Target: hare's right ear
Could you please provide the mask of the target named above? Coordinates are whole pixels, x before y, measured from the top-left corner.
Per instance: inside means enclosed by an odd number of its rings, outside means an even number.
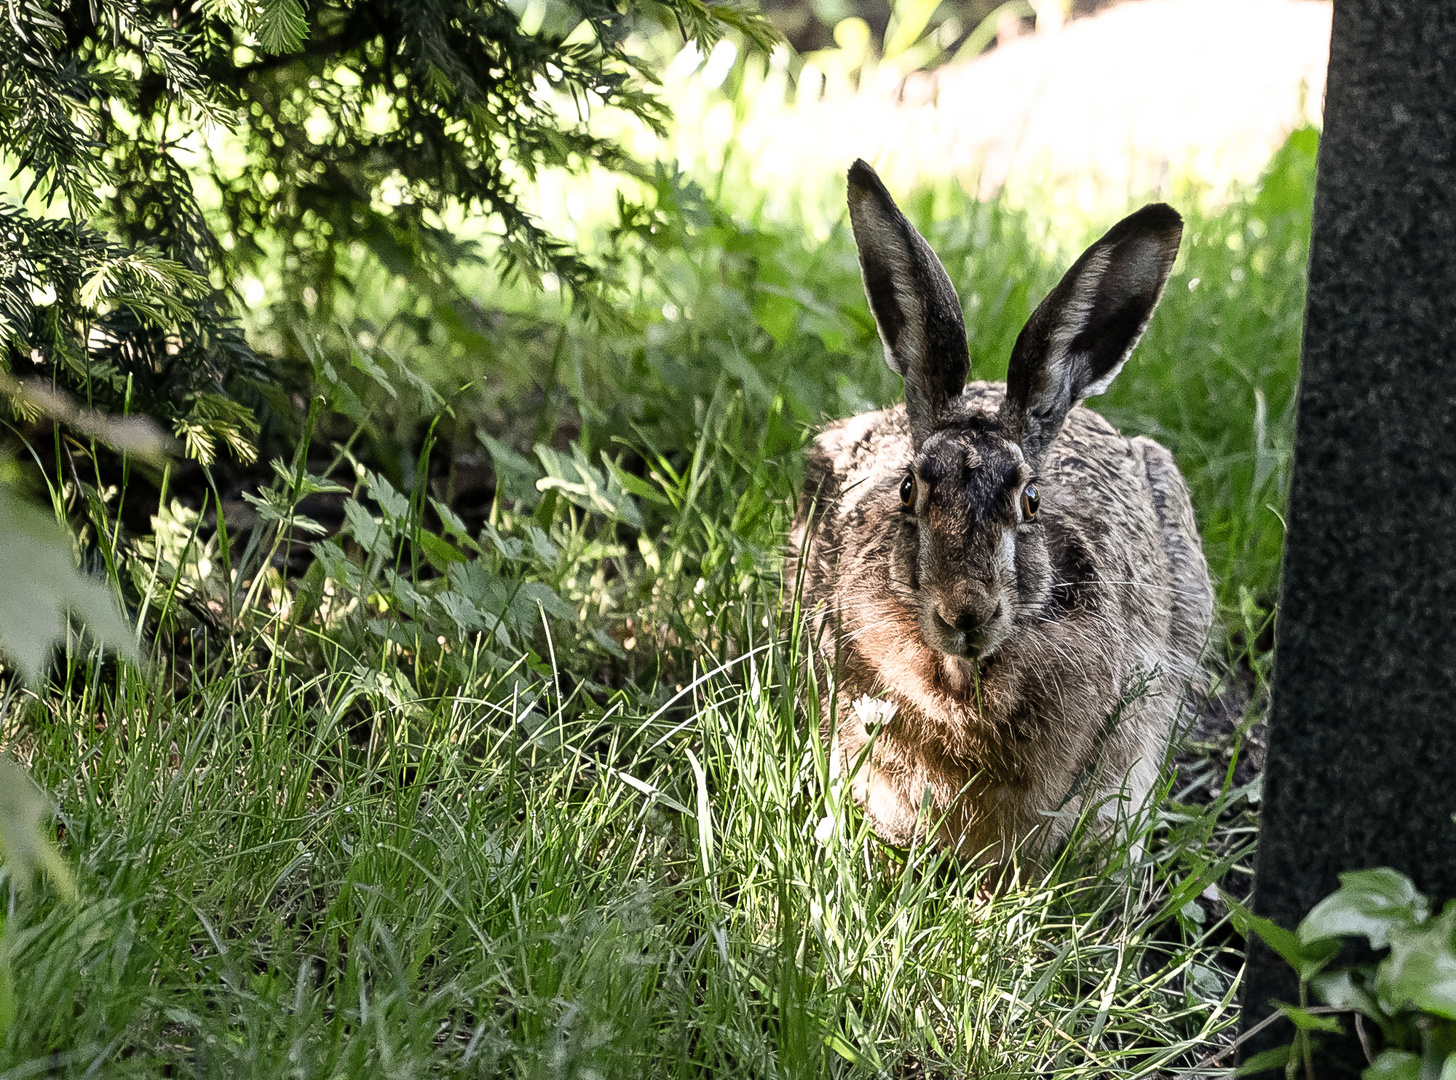
[[[889,365],[904,377],[907,411],[916,450],[931,433],[948,403],[961,393],[968,373],[969,359],[963,320],[954,287],[936,255],[899,210],[872,168],[862,160],[855,160],[848,173],[848,205],[866,291]]]
[[[1013,347],[1007,378],[1007,394],[999,414],[1007,434],[1018,442],[1033,466],[1058,433],[1069,410],[1085,398],[1104,392],[1123,366],[1155,309],[1178,251],[1182,228],[1182,218],[1167,204],[1150,204],[1121,221],[1082,255],[1031,316]]]

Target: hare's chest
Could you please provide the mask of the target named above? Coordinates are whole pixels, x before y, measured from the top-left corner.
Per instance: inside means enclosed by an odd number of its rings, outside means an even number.
[[[971,861],[989,863],[1004,861],[1018,840],[1041,823],[1035,809],[1046,801],[1041,785],[1033,775],[1003,775],[991,759],[984,762],[947,752],[944,745],[911,735],[895,723],[869,737],[852,725],[840,729],[836,767],[850,774],[852,795],[880,838],[904,847],[933,833],[938,842]]]
[[[835,759],[837,768],[851,776],[853,796],[884,839],[903,844],[933,828],[940,841],[968,856],[1011,841],[1044,823],[1043,809],[1057,806],[1089,750],[1084,734],[1104,695],[1087,686],[1041,686],[1007,655],[1005,662],[988,664],[973,677],[963,669],[939,670],[936,664],[958,663],[939,657],[902,672],[896,681],[888,682],[863,669],[845,671],[840,687]]]

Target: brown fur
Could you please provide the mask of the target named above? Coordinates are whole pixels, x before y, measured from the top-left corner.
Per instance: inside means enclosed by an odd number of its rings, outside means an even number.
[[[1107,355],[1076,384],[1059,386],[1065,412],[1016,413],[1002,384],[972,383],[956,396],[908,412],[903,405],[828,424],[809,450],[806,482],[789,540],[786,582],[800,581],[825,702],[821,725],[875,830],[890,843],[907,844],[931,824],[940,843],[977,862],[1000,863],[1040,825],[1036,848],[1063,841],[1086,798],[1096,799],[1108,820],[1139,804],[1157,778],[1175,721],[1187,698],[1211,622],[1212,592],[1186,488],[1168,451],[1146,438],[1125,438],[1094,412],[1074,405],[1084,384],[1116,374],[1156,302],[1173,255],[1155,264],[1113,231],[1113,249],[1093,247],[1028,325],[1043,338],[1018,374],[1034,407],[1063,369],[1084,361],[1055,353],[1059,342],[1083,340],[1098,331],[1096,305],[1104,293],[1125,306],[1134,286],[1147,310],[1117,311],[1131,338],[1093,343]],[[869,286],[873,244],[904,220],[886,210],[872,237],[855,222]],[[874,734],[855,704],[865,695],[894,706],[894,717]],[[934,354],[892,357],[891,363],[929,383]],[[1028,519],[1021,494],[1034,480],[1040,508]],[[1104,267],[1140,261],[1120,287]],[[901,505],[907,474],[913,478],[913,505]],[[1151,246],[1146,225],[1131,242]],[[951,333],[944,325],[920,337]]]

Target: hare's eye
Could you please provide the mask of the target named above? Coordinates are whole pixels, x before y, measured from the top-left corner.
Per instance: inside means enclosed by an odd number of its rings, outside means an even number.
[[[903,508],[910,509],[914,505],[916,493],[916,480],[913,473],[907,473],[900,487],[900,500]]]
[[[1039,494],[1035,484],[1027,484],[1021,494],[1021,508],[1024,521],[1032,521],[1036,516],[1039,506]]]

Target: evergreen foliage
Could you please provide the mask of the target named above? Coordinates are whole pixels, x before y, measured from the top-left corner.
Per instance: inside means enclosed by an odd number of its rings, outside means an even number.
[[[555,4],[539,31],[529,34],[503,0],[302,4],[297,0],[192,0],[186,3],[37,0],[9,7],[0,25],[0,159],[16,187],[0,198],[0,361],[13,374],[39,373],[100,408],[146,412],[168,421],[193,457],[209,462],[220,439],[246,459],[257,420],[244,398],[244,384],[268,378],[270,366],[253,353],[234,319],[236,274],[263,259],[266,245],[283,245],[286,301],[327,317],[340,253],[359,242],[395,270],[420,280],[442,282],[450,265],[480,253],[456,241],[437,218],[449,205],[489,217],[498,230],[503,270],[554,275],[571,298],[597,306],[600,271],[538,225],[521,207],[517,187],[544,166],[630,168],[621,147],[590,134],[584,121],[590,107],[619,108],[660,129],[666,109],[649,88],[654,78],[627,49],[631,20],[644,13],[673,21],[687,37],[705,45],[730,26],[763,45],[772,35],[760,17],[732,2],[576,0]],[[247,152],[241,165],[214,154],[218,127],[234,131]],[[221,193],[221,218],[208,219],[193,188],[202,175]]]

